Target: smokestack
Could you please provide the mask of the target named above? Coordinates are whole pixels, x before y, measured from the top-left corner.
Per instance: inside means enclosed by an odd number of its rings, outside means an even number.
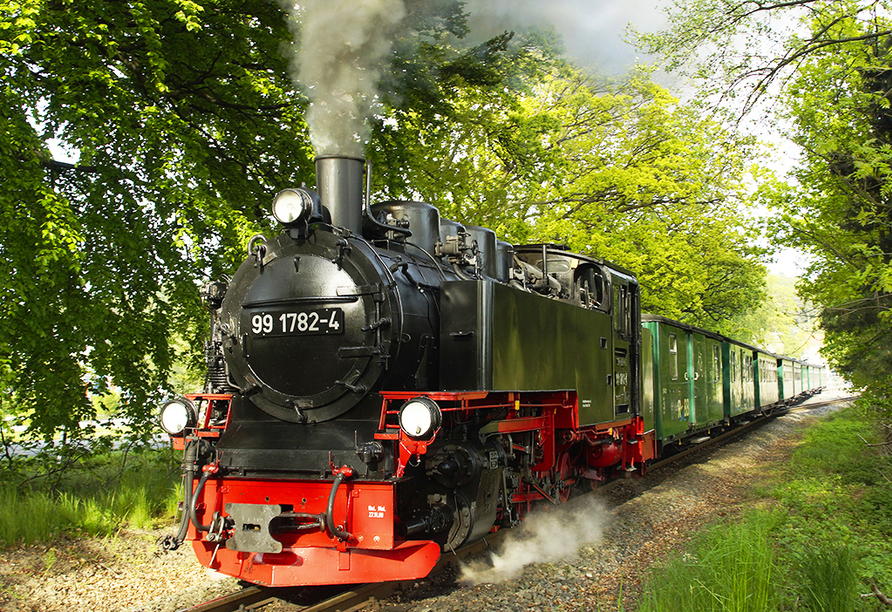
[[[358,157],[333,156],[320,156],[315,159],[317,189],[322,203],[330,211],[333,225],[345,228],[356,234],[361,234],[364,167],[364,160]]]

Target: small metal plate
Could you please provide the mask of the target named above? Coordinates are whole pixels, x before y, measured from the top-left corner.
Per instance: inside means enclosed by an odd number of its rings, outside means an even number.
[[[273,538],[270,532],[270,522],[283,511],[281,506],[276,504],[271,505],[257,504],[227,503],[224,510],[235,520],[234,535],[226,541],[226,549],[244,552],[271,553],[278,553],[282,551],[282,544]]]

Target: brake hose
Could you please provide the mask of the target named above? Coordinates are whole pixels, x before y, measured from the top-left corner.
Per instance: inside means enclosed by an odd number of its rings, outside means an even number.
[[[197,443],[187,440],[185,449],[183,466],[184,472],[182,483],[183,487],[182,512],[177,533],[174,535],[165,536],[160,544],[164,550],[171,551],[178,549],[180,545],[184,542],[187,534],[191,511],[193,504],[191,489],[192,482],[194,481],[195,463],[197,459]]]
[[[196,530],[201,531],[210,531],[211,525],[199,525],[196,514],[196,508],[200,494],[204,487],[206,482],[211,475],[211,471],[208,470],[203,472],[195,491],[192,495],[188,508],[189,517]]]
[[[343,471],[339,471],[335,477],[329,497],[325,515],[325,524],[329,532],[341,541],[346,541],[353,538],[352,534],[338,527],[335,523],[333,518],[334,506],[337,491],[340,485],[349,475]]]

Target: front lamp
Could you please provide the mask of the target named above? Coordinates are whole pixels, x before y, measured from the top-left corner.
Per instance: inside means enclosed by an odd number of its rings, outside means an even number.
[[[170,435],[175,437],[182,436],[187,429],[196,427],[197,421],[197,412],[193,403],[184,397],[180,397],[166,402],[161,409],[160,418],[161,427]]]
[[[399,424],[402,431],[412,438],[422,438],[430,436],[440,428],[442,421],[442,414],[436,402],[426,397],[418,397],[407,401],[399,410]]]
[[[301,188],[289,188],[283,190],[276,195],[273,201],[272,208],[272,213],[277,220],[284,225],[291,225],[307,221],[311,215],[313,208],[313,198],[307,191]]]

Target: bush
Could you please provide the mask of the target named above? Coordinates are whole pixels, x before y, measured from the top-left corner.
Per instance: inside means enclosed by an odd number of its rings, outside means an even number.
[[[16,483],[10,479],[0,485],[0,506],[5,510],[0,515],[0,544],[6,546],[50,540],[66,533],[80,533],[98,536],[111,535],[126,525],[135,528],[151,527],[162,517],[166,520],[173,515],[181,494],[179,474],[172,453],[167,450],[143,449],[137,452],[114,452],[88,457],[69,468],[63,479],[55,486],[42,486],[39,480]]]
[[[885,431],[877,427],[874,413],[856,407],[837,412],[807,430],[788,467],[781,472],[777,483],[760,489],[775,509],[752,512],[737,521],[718,523],[693,541],[688,553],[672,557],[654,571],[645,584],[640,611],[687,611],[806,610],[810,612],[845,612],[881,610],[876,598],[861,598],[859,593],[868,593],[873,582],[887,595],[892,591],[892,494],[889,484],[890,460],[881,447],[867,446],[883,440]]]
[[[690,552],[672,558],[654,572],[645,583],[641,612],[708,612],[712,611],[735,612],[759,612],[776,609],[780,602],[777,571],[772,542],[769,535],[781,519],[777,513],[759,511],[749,514],[740,522],[726,521],[712,527],[696,540]]]

